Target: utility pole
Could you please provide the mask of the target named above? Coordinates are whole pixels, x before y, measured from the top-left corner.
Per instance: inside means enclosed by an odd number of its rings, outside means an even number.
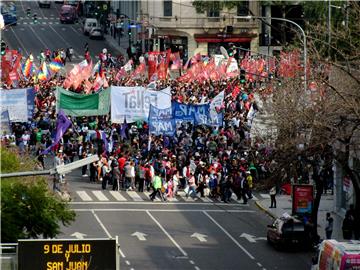
[[[328,0],[328,55],[330,61],[331,53],[331,0]]]

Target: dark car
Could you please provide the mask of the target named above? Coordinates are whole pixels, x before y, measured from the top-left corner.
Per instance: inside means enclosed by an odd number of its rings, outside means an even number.
[[[311,242],[309,236],[309,235],[303,222],[298,219],[294,217],[288,216],[290,217],[282,217],[275,220],[272,225],[268,225],[267,240],[270,244],[272,244],[277,247],[282,247],[295,244],[304,246]]]

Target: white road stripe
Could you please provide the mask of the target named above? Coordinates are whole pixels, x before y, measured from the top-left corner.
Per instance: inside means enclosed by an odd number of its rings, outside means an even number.
[[[182,254],[183,256],[188,257],[187,253],[183,250],[180,246],[173,238],[164,228],[155,218],[148,210],[146,212],[150,217],[158,226],[170,240],[179,250]]]
[[[76,191],[76,192],[83,201],[92,201],[92,198],[84,191]]]
[[[237,197],[235,193],[232,193],[231,198],[233,200],[237,202],[239,202],[237,199]]]
[[[252,200],[257,201],[259,200],[256,196],[252,194]]]
[[[99,201],[109,201],[109,199],[101,192],[103,191],[92,191],[92,193],[96,196]]]
[[[145,205],[149,205],[154,203],[150,201],[137,201],[139,202],[131,201],[122,201],[124,202],[118,201],[109,201],[105,202],[99,201],[88,202],[84,201],[72,201],[67,204],[78,205],[86,205],[90,204],[95,205],[118,205],[116,204],[122,205],[129,204],[140,205],[138,204]],[[238,206],[245,207],[249,207],[249,204],[246,205],[237,203],[228,203],[218,202],[214,202],[211,204],[225,207]],[[182,205],[186,205],[190,203],[192,204],[196,204],[196,202],[194,201],[183,202],[179,201],[180,202],[174,202],[173,204]],[[160,202],[160,201],[156,204],[162,204],[164,205],[171,204],[173,203],[171,202]],[[207,203],[202,203],[205,204],[209,204]]]
[[[127,191],[127,194],[135,201],[145,201],[140,197],[139,193],[138,195],[135,191]]]
[[[97,211],[98,212],[145,212],[150,210],[148,209],[150,208],[96,208],[92,209],[86,208],[75,208],[74,211],[81,212]],[[205,210],[202,208],[200,209],[152,209],[149,211],[155,212],[202,212]],[[229,213],[253,213],[256,211],[252,210],[236,210],[216,209],[207,209],[206,212],[211,212],[220,213],[224,212]]]
[[[147,191],[144,191],[144,193],[150,200],[150,195],[151,193]],[[162,201],[156,196],[154,200],[155,201]]]
[[[244,252],[250,259],[255,260],[255,259],[240,243],[226,230],[212,217],[206,212],[208,211],[202,211],[206,216],[226,234],[238,247],[244,251]]]
[[[172,202],[178,202],[178,199],[176,197],[172,197],[172,198],[167,197],[167,201]]]
[[[260,194],[261,197],[265,199],[270,199],[270,195],[268,194]]]
[[[109,191],[112,196],[118,201],[126,201],[128,200],[117,191]]]
[[[204,202],[213,203],[213,201],[208,197],[199,197],[200,200]]]

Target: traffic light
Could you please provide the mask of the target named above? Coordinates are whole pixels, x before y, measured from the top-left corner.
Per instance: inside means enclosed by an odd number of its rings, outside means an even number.
[[[128,34],[130,38],[132,34],[132,30],[129,26],[128,30]]]
[[[1,55],[5,55],[6,51],[6,44],[3,40],[1,43]]]
[[[31,13],[31,9],[29,8],[27,8],[27,16],[30,17]]]
[[[245,74],[246,73],[244,69],[241,69],[240,72],[240,82],[241,84],[245,84],[246,81]]]
[[[34,14],[33,17],[33,21],[35,25],[38,21],[37,18],[37,14]]]

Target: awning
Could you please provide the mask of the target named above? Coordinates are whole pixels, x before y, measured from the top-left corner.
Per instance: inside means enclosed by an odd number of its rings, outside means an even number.
[[[256,38],[256,34],[250,33],[245,33],[243,34],[196,34],[195,33],[194,38],[196,42],[205,43],[210,43],[229,42],[238,43],[251,42],[252,38]]]

